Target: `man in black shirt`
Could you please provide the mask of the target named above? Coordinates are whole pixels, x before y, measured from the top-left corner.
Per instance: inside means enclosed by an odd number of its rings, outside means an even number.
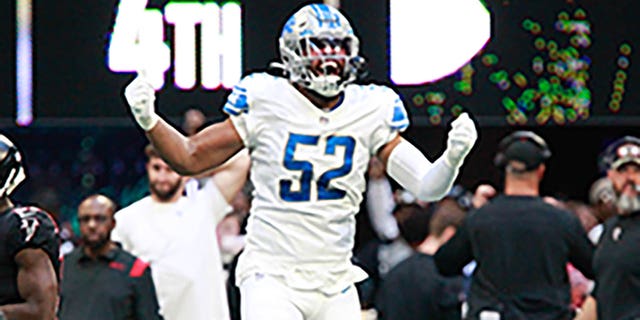
[[[26,178],[21,155],[17,147],[6,137],[0,134],[0,320],[9,319],[13,320],[30,319],[38,319],[49,320],[54,319],[57,298],[59,257],[59,242],[58,229],[54,221],[45,211],[33,206],[15,206],[9,197],[12,191]]]
[[[92,195],[83,200],[78,208],[78,217],[83,244],[64,257],[63,273],[61,286],[59,320],[80,320],[84,319],[101,320],[144,320],[163,319],[159,314],[159,307],[150,269],[147,264],[123,250],[109,238],[115,224],[114,214],[117,207],[112,200],[102,195]]]
[[[441,247],[435,256],[435,262],[440,272],[445,275],[460,274],[464,266],[474,259],[478,264],[474,272],[468,300],[468,319],[571,319],[570,300],[570,286],[567,274],[567,263],[571,263],[587,277],[593,278],[591,264],[594,249],[577,217],[569,212],[552,206],[544,202],[539,195],[539,185],[546,169],[545,162],[552,154],[542,138],[530,131],[518,131],[502,139],[494,162],[505,173],[504,194],[492,199],[489,203],[470,213],[452,239]]]
[[[454,198],[447,197],[439,202],[431,204],[429,209],[424,209],[416,205],[406,205],[407,209],[397,211],[396,217],[402,237],[415,249],[415,253],[391,269],[382,282],[376,298],[376,306],[381,320],[459,320],[461,316],[461,308],[464,297],[462,276],[446,278],[438,273],[433,260],[433,255],[441,244],[450,239],[466,214],[464,209],[460,207]]]
[[[599,239],[593,262],[596,285],[593,292],[593,298],[588,298],[583,307],[583,312],[580,319],[595,319],[597,300],[597,319],[604,320],[640,319],[640,139],[628,135],[611,143],[605,150],[603,160],[607,167],[607,177],[611,182],[616,194],[615,206],[617,210],[617,215],[606,220],[604,224],[604,230]]]

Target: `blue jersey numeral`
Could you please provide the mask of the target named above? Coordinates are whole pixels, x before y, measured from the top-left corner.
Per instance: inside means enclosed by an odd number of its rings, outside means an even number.
[[[313,172],[313,164],[307,161],[294,160],[294,155],[297,144],[313,145],[317,145],[319,137],[295,134],[290,134],[285,150],[284,163],[285,168],[294,171],[302,171],[300,179],[300,191],[291,191],[292,180],[280,180],[280,196],[283,200],[293,202],[310,200],[310,189]]]
[[[279,180],[280,192],[280,197],[285,201],[291,202],[310,201],[311,185],[313,174],[313,164],[308,161],[293,159],[297,144],[312,145],[317,145],[319,141],[319,137],[291,133],[286,146],[283,164],[289,170],[302,172],[299,181],[300,187],[300,191],[292,191],[291,188],[293,182],[288,179]],[[355,138],[348,136],[328,136],[324,154],[330,155],[334,155],[338,146],[345,148],[343,162],[340,167],[326,171],[317,179],[318,196],[318,200],[334,200],[343,198],[347,192],[343,190],[329,187],[331,180],[347,175],[352,169],[355,146]]]

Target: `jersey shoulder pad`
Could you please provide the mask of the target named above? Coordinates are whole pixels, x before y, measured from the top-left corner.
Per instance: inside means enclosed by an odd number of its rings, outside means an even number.
[[[394,130],[403,131],[409,126],[409,119],[403,102],[399,94],[389,86],[377,84],[370,84],[360,87],[363,92],[375,105],[379,106],[385,121],[390,128]]]
[[[59,244],[59,230],[57,225],[53,218],[45,211],[37,207],[31,206],[21,206],[11,209],[10,213],[12,222],[14,222],[10,231],[11,234],[8,242],[10,246],[10,252],[14,254],[23,249],[28,248],[42,248],[48,251],[56,248]]]
[[[248,113],[252,102],[264,92],[268,91],[269,87],[278,81],[282,81],[282,79],[264,72],[250,74],[241,79],[233,88],[227,99],[226,103],[223,107],[224,112],[232,116],[236,116],[244,113]]]

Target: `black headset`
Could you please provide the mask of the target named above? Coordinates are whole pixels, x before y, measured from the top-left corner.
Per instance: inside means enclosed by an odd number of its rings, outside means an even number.
[[[527,141],[531,143],[536,146],[539,150],[541,154],[544,161],[548,160],[551,156],[551,151],[548,146],[544,139],[539,136],[531,131],[516,131],[502,139],[498,146],[498,151],[494,159],[494,165],[499,168],[504,168],[507,164],[507,159],[505,153],[510,146],[515,142],[520,141]]]

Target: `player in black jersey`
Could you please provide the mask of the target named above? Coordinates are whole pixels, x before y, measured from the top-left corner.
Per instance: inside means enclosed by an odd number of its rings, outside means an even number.
[[[58,229],[53,219],[44,211],[37,207],[15,205],[9,197],[11,193],[26,177],[19,150],[8,138],[0,133],[0,320],[40,319],[45,320],[54,319],[57,300],[58,286],[59,244]]]

